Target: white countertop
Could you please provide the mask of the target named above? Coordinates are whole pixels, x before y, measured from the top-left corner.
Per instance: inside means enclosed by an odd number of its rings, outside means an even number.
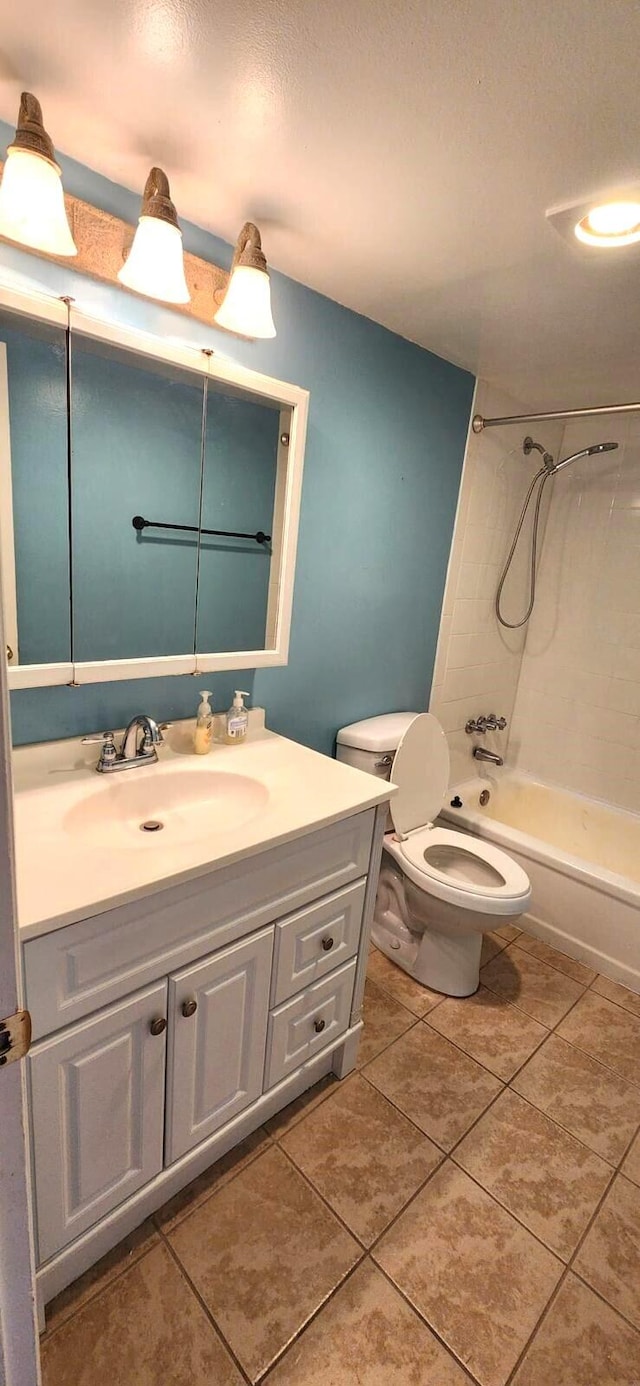
[[[159,752],[160,763],[108,775],[94,773],[99,746],[85,747],[78,739],[15,749],[13,759],[19,924],[21,939],[27,939],[237,861],[384,802],[395,792],[395,786],[265,730],[258,708],[252,714],[248,739],[239,746],[215,745],[208,756],[193,755],[189,723],[176,723]],[[88,839],[67,824],[82,819],[84,802],[106,792],[116,779],[148,788],[155,778],[183,772],[187,764],[190,772],[247,775],[265,787],[266,799],[247,822],[227,828],[218,821],[210,837],[204,834],[196,840],[178,842],[140,833],[129,848],[102,846],[95,833]],[[206,804],[199,812],[205,824]]]

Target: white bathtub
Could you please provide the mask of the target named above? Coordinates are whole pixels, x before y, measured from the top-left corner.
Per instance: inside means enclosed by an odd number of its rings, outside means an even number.
[[[485,775],[462,783],[448,794],[442,817],[501,846],[527,871],[533,887],[533,907],[524,922],[526,929],[563,951],[640,993],[640,816],[612,808],[567,791],[507,772],[501,775]],[[461,809],[448,806],[456,794],[463,800]],[[481,791],[490,791],[487,805],[480,805]]]

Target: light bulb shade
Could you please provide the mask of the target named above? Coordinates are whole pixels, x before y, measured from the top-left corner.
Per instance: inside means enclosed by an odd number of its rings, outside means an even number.
[[[0,187],[0,235],[35,250],[58,256],[75,256],[77,252],[67,218],[60,172],[57,166],[42,155],[14,144],[8,149]]]
[[[169,303],[182,304],[189,302],[190,296],[185,277],[182,238],[179,228],[169,221],[153,216],[142,215],[140,219],[128,257],[118,274],[119,280],[127,287],[148,297]]]
[[[271,310],[270,280],[267,272],[250,266],[237,265],[232,271],[225,297],[213,320],[220,326],[245,336],[256,338],[275,338],[276,332]]]
[[[260,232],[254,223],[248,222],[242,228],[236,244],[229,281],[224,299],[213,319],[218,325],[242,335],[255,338],[275,338],[276,332],[271,310],[270,285],[266,259],[262,249]]]

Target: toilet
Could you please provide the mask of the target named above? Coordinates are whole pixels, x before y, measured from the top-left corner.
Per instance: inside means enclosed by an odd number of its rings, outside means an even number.
[[[507,853],[470,834],[442,827],[435,823],[448,791],[450,766],[447,741],[438,720],[431,714],[395,713],[358,722],[342,729],[337,735],[337,758],[358,768],[391,778],[399,790],[391,801],[375,907],[372,940],[379,949],[422,984],[450,996],[465,997],[478,990],[482,934],[516,920],[529,909],[532,891],[527,874]]]

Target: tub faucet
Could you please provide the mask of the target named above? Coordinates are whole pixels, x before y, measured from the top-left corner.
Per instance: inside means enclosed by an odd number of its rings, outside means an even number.
[[[490,750],[480,746],[473,747],[473,755],[477,760],[488,762],[497,766],[502,766],[504,762],[502,757],[496,753]]]

